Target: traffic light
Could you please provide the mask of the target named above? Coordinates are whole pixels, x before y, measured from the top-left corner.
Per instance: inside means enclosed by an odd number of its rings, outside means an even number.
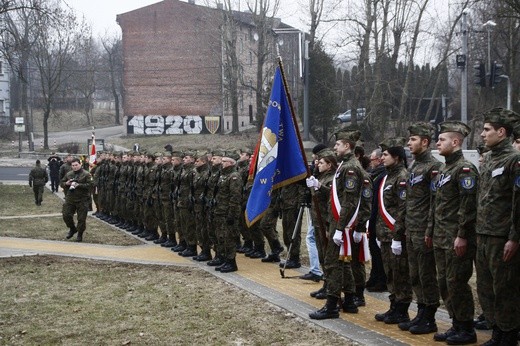
[[[475,75],[474,83],[482,87],[486,87],[486,75],[485,64],[481,62],[478,64],[474,65],[474,69],[476,70]]]
[[[494,88],[495,84],[499,83],[502,79],[501,77],[503,74],[503,65],[499,64],[495,61],[494,61],[491,66],[490,77],[490,87]]]

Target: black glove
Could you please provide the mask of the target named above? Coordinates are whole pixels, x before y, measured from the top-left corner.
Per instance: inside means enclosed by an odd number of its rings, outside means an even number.
[[[226,220],[226,224],[230,226],[234,224],[234,218],[232,217],[227,217]]]

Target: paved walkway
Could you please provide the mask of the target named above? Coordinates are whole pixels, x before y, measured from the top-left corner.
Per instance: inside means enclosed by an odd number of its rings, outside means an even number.
[[[301,268],[297,270],[287,269],[285,273],[286,278],[281,278],[278,264],[267,264],[257,260],[249,259],[240,254],[236,255],[239,271],[233,273],[223,274],[202,263],[181,257],[166,249],[148,242],[135,246],[117,246],[70,242],[0,237],[0,257],[45,254],[134,263],[185,266],[197,267],[292,312],[297,315],[354,341],[367,345],[440,345],[432,340],[432,334],[417,336],[402,331],[395,325],[388,325],[374,320],[374,314],[388,310],[387,294],[366,294],[367,306],[360,308],[359,314],[349,314],[341,313],[339,319],[316,321],[308,319],[308,314],[323,306],[324,302],[310,297],[309,292],[319,289],[321,284],[293,278],[307,272],[309,268]],[[438,311],[437,316],[439,329],[443,331],[449,328],[449,319],[445,311]],[[489,333],[479,331],[478,340],[480,344],[489,339]],[[411,315],[416,315],[412,310]]]

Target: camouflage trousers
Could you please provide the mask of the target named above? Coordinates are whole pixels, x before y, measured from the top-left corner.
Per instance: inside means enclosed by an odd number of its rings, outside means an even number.
[[[71,202],[64,202],[62,209],[62,216],[65,223],[68,228],[72,228],[75,226],[77,230],[81,233],[85,231],[86,227],[86,220],[88,212],[89,200],[83,200],[85,201]],[[77,213],[77,226],[74,225],[74,214]]]
[[[473,262],[475,258],[475,246],[468,244],[465,256],[460,257],[456,256],[455,251],[451,249],[434,248],[435,260],[437,268],[437,275],[440,294],[451,318],[463,322],[472,321],[474,316],[474,302],[471,288],[468,283],[473,273]]]
[[[164,223],[165,229],[161,228],[161,235],[163,236],[167,236],[169,239],[174,240],[175,238],[174,216],[174,212],[173,207],[169,200],[170,199],[163,199],[162,202],[162,212]]]
[[[405,244],[402,244],[402,252],[400,256],[397,256],[392,253],[390,242],[381,242],[381,254],[385,271],[387,278],[387,286],[390,294],[389,299],[398,303],[410,303],[413,297],[412,288],[409,275],[408,258],[407,250]]]
[[[289,254],[289,258],[299,260],[300,256],[301,238],[301,228],[303,216],[299,223],[297,225],[297,219],[299,214],[300,208],[293,208],[289,209],[284,209],[282,212],[282,221],[283,237],[284,245],[288,248],[292,242],[291,253]],[[292,238],[294,233],[294,239]]]
[[[33,191],[36,204],[37,203],[41,203],[43,199],[44,185],[33,185]]]
[[[163,204],[162,200],[158,199],[154,199],[154,206],[155,216],[157,220],[158,226],[160,230],[160,234],[162,238],[166,238],[166,219],[165,219],[163,210],[164,210]]]
[[[518,251],[509,262],[502,261],[504,246],[508,239],[483,235],[478,235],[477,240],[476,268],[477,272],[477,290],[480,303],[486,318],[493,326],[497,326],[503,331],[509,331],[520,328],[520,251]]]
[[[236,225],[227,225],[225,215],[215,215],[214,220],[214,224],[216,236],[218,240],[220,251],[220,255],[224,258],[230,260],[234,259],[236,256],[236,246],[235,239],[237,234],[236,230]]]
[[[184,239],[189,246],[197,245],[195,217],[193,212],[186,207],[178,207],[179,215],[179,219]]]
[[[267,240],[272,250],[274,250],[273,247],[274,243],[279,240],[278,239],[277,224],[278,218],[275,212],[274,208],[268,208],[262,219],[258,222],[260,223],[259,227],[262,234]]]
[[[424,304],[430,306],[439,306],[439,290],[438,286],[434,252],[433,247],[427,248],[425,242],[425,232],[409,232],[406,240],[410,277],[410,281],[412,285],[412,289],[416,296],[418,304]]]
[[[239,229],[239,232],[242,237],[243,240],[246,241],[252,241],[252,236],[251,231],[246,225],[244,213],[241,213],[239,219],[238,225]]]
[[[359,260],[360,250],[362,243],[355,243],[353,239],[353,231],[350,232],[350,237],[352,253],[352,258],[351,263],[352,271],[356,288],[364,289],[366,280],[366,272],[365,263]]]
[[[352,270],[351,263],[339,259],[340,247],[333,242],[332,235],[335,231],[334,227],[329,228],[329,235],[327,248],[325,252],[324,264],[323,269],[327,285],[327,295],[340,298],[342,291],[348,294],[355,294],[355,282]]]
[[[153,231],[157,230],[158,225],[158,221],[155,213],[154,204],[158,202],[157,201],[152,199],[148,199],[150,200],[145,201],[144,210],[144,225],[148,231]]]
[[[208,220],[206,214],[204,210],[195,210],[195,216],[196,236],[197,242],[202,249],[206,251],[209,250],[211,245],[210,240],[208,225]]]

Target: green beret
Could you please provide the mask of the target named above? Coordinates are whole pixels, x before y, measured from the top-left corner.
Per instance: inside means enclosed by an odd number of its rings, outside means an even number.
[[[155,155],[152,153],[146,153],[145,155],[150,158],[155,159]]]
[[[461,134],[465,137],[471,132],[471,128],[466,124],[460,121],[454,121],[456,120],[452,121],[446,121],[439,124],[439,133],[452,132],[456,132]]]
[[[211,152],[212,156],[224,156],[225,153],[224,150],[220,149],[216,149]]]
[[[243,153],[250,155],[254,154],[253,153],[253,150],[249,148],[245,147],[241,148],[240,152]]]
[[[514,111],[505,109],[500,107],[494,108],[484,113],[484,123],[493,123],[511,127],[512,129],[519,123],[520,119],[520,115]]]
[[[158,157],[162,157],[163,155],[163,153],[161,152],[157,152],[153,154],[155,155],[154,156],[157,158]]]
[[[380,147],[382,151],[384,151],[390,148],[395,147],[404,147],[406,144],[406,139],[402,137],[395,137],[397,138],[393,138],[385,140],[379,144]]]
[[[171,157],[176,157],[181,158],[183,157],[183,153],[179,151],[172,151],[171,153]]]
[[[319,157],[317,158],[330,157],[334,157],[335,159],[335,153],[332,149],[328,148],[325,148],[321,150],[316,154]]]
[[[336,142],[338,140],[348,140],[353,142],[357,142],[360,138],[362,133],[358,130],[341,130],[335,133],[336,138]]]
[[[223,156],[229,158],[230,158],[236,161],[240,158],[240,156],[237,151],[238,150],[232,149],[230,150],[226,150]]]
[[[164,155],[161,156],[166,157],[172,157],[172,156],[171,152],[168,151],[162,154]]]
[[[434,136],[435,130],[432,124],[425,122],[418,122],[408,127],[408,130],[410,134],[410,136],[425,136],[431,138]]]
[[[193,158],[197,157],[196,156],[196,152],[188,150],[183,152],[183,157],[189,156]]]

